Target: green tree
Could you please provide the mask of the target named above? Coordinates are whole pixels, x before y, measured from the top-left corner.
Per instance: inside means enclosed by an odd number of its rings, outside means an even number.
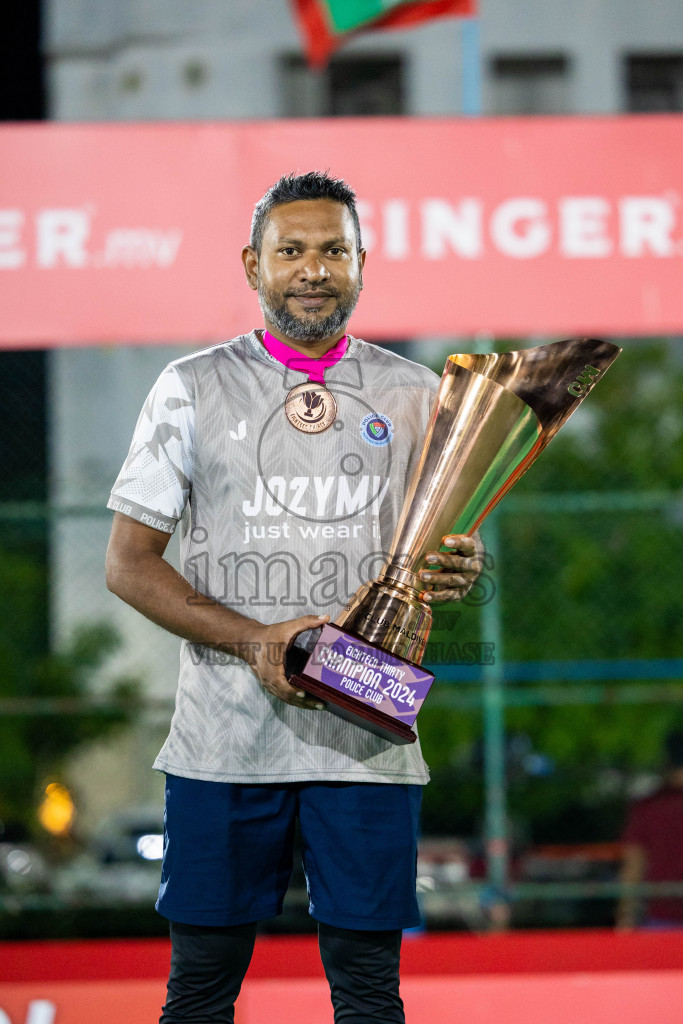
[[[33,824],[38,786],[49,773],[57,773],[67,757],[80,745],[128,724],[134,718],[138,705],[138,683],[135,679],[117,678],[110,682],[94,702],[90,696],[90,681],[121,643],[116,631],[108,624],[91,624],[77,630],[64,650],[51,654],[46,648],[45,627],[47,600],[47,575],[44,560],[36,547],[26,546],[14,550],[0,549],[0,702],[5,703],[4,713],[0,716],[0,820],[19,822],[30,828]]]

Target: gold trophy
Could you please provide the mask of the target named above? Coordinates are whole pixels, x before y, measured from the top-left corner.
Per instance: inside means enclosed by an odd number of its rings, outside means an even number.
[[[622,350],[615,345],[597,339],[574,339],[504,354],[454,354],[447,360],[418,463],[412,477],[386,562],[377,578],[361,586],[334,623],[325,626],[307,660],[292,661],[292,682],[325,701],[328,710],[395,743],[414,742],[416,735],[412,727],[434,676],[420,668],[432,622],[431,608],[421,599],[428,586],[418,578],[427,551],[440,549],[445,534],[471,534],[540,454]]]

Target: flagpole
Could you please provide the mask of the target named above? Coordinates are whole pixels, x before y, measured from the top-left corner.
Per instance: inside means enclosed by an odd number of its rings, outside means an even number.
[[[462,18],[461,23],[462,65],[463,72],[462,83],[462,103],[463,115],[471,117],[477,117],[482,115],[482,79],[480,33],[480,20],[476,18]]]

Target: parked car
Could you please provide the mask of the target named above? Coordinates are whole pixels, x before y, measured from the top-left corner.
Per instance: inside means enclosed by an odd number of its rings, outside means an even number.
[[[103,820],[84,852],[59,869],[55,884],[58,894],[69,904],[114,906],[137,904],[153,905],[158,888],[163,847],[163,819],[159,808],[142,806],[116,812]]]

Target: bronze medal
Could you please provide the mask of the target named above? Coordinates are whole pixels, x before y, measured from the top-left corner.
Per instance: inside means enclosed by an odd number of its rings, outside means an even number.
[[[322,432],[328,429],[336,419],[337,407],[336,402],[330,391],[322,385],[309,382],[297,385],[290,390],[285,400],[285,413],[290,423],[299,431],[312,434]]]

